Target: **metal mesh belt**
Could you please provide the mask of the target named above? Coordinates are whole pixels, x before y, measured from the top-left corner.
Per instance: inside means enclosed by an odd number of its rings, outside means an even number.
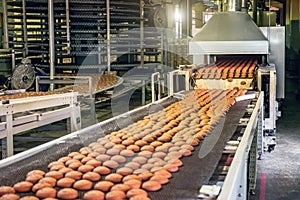
[[[177,173],[172,173],[172,177],[169,183],[163,186],[161,190],[157,192],[151,192],[149,195],[151,199],[159,200],[178,199],[182,200],[185,199],[197,199],[199,189],[203,184],[207,184],[215,169],[222,155],[223,150],[227,141],[231,138],[235,131],[238,125],[240,118],[244,115],[246,106],[249,104],[249,100],[245,101],[237,102],[230,110],[227,114],[206,138],[195,149],[191,157],[185,157],[182,159],[183,165]],[[215,139],[220,132],[220,137],[217,137],[217,142],[209,153],[205,157],[200,159],[199,156],[200,148],[205,148],[204,145],[205,141],[211,139]]]
[[[219,161],[226,143],[232,136],[236,129],[240,118],[244,115],[246,106],[249,104],[249,101],[243,101],[235,103],[227,114],[205,139],[195,149],[192,156],[183,158],[182,160],[184,164],[177,173],[173,173],[169,183],[163,186],[161,190],[157,192],[150,192],[149,195],[151,199],[159,200],[174,199],[197,199],[198,191],[202,184],[207,184]],[[0,167],[0,185],[12,185],[17,182],[24,180],[28,171],[35,169],[39,169],[47,171],[47,165],[51,162],[56,160],[64,156],[73,151],[78,151],[81,147],[86,146],[109,133],[124,127],[120,127],[118,121],[122,119],[122,115],[114,120],[108,121],[90,130],[87,131],[84,129],[80,131],[77,137],[70,137],[62,142],[53,145],[47,149],[4,167]],[[142,119],[144,116],[149,114],[149,107],[129,114],[133,122]],[[200,159],[199,154],[201,148],[206,148],[210,149],[210,147],[204,147],[209,139],[217,141],[206,156]],[[179,100],[175,98],[168,98],[159,104],[160,107],[165,107]],[[125,121],[121,126],[128,126],[129,124]],[[80,192],[80,199],[84,193]]]
[[[77,151],[82,147],[86,146],[91,143],[97,140],[98,138],[103,137],[107,134],[120,129],[120,124],[125,127],[129,125],[132,121],[137,121],[143,118],[144,116],[149,114],[149,107],[144,108],[144,109],[131,113],[130,116],[131,121],[124,121],[122,115],[114,120],[105,122],[91,130],[87,131],[83,129],[79,131],[77,137],[71,137],[57,144],[53,145],[45,150],[30,156],[25,159],[18,161],[4,167],[0,167],[0,185],[12,185],[19,181],[23,181],[28,171],[35,169],[39,169],[47,171],[47,166],[49,163],[69,154],[70,152]],[[160,103],[160,107],[166,107],[174,102],[178,101],[178,99],[170,97]]]

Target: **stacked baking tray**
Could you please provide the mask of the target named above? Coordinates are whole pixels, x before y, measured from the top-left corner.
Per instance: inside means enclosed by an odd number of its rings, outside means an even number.
[[[71,0],[66,1],[60,0],[53,0],[54,16],[54,20],[56,68],[64,70],[75,69],[101,71],[109,66],[115,69],[127,69],[138,65],[144,61],[144,54],[152,57],[146,61],[152,63],[160,62],[161,38],[161,34],[155,29],[147,29],[147,23],[141,23],[141,20],[146,21],[149,16],[149,12],[145,9],[145,15],[141,16],[141,12],[144,8],[139,1],[91,0],[87,1]],[[36,66],[48,68],[49,64],[49,52],[48,1],[44,0],[7,0],[8,19],[9,43],[11,48],[23,53],[23,56],[31,57]]]

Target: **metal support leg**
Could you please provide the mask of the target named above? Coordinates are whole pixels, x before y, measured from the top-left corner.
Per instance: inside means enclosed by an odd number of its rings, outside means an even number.
[[[171,71],[173,72],[169,72],[168,77],[168,83],[169,81],[168,86],[168,95],[173,95],[174,93],[174,81],[175,71]]]
[[[6,0],[2,0],[2,4],[3,18],[3,28],[4,34],[3,43],[3,47],[4,49],[8,49],[9,47],[9,41],[8,26],[7,10],[7,2]]]
[[[66,0],[66,24],[67,34],[66,32],[67,37],[66,35],[67,39],[67,53],[69,56],[71,47],[70,32],[70,15],[69,4],[69,0]]]
[[[111,40],[110,29],[110,0],[107,0],[106,3],[106,12],[107,28],[107,69],[109,75],[111,68],[111,43],[110,38]]]
[[[90,112],[91,120],[94,122],[92,123],[97,123],[96,109],[95,106],[95,98],[89,98],[88,101],[88,103],[90,107]]]
[[[257,140],[257,147],[258,159],[261,159],[261,157],[263,153],[263,111],[261,110],[259,115],[258,118],[258,125]]]
[[[15,69],[16,65],[15,61],[16,62],[15,56],[16,58],[15,51],[16,50],[12,50],[11,54],[12,52],[12,71]]]
[[[143,81],[142,79],[142,105],[145,105],[145,101],[146,91],[146,85],[144,84],[146,84],[144,79]]]
[[[185,76],[185,90],[188,91],[189,91],[190,87],[190,83],[189,80],[190,82],[189,71],[186,71]]]
[[[270,105],[270,110],[269,114],[271,125],[271,127],[274,131],[275,133],[276,129],[276,115],[277,117],[276,108],[276,71],[274,70],[270,70],[270,96],[269,94],[270,101],[269,99]]]
[[[23,57],[27,57],[28,53],[28,41],[27,28],[27,24],[26,9],[26,1],[24,0],[22,0],[22,4],[23,20],[23,39],[24,45],[23,49],[24,47]]]
[[[7,157],[12,156],[14,151],[13,148],[14,148],[13,141],[13,118],[12,114],[8,114],[6,117],[7,129],[7,144],[6,142],[7,148],[6,146],[7,150]]]
[[[73,132],[79,130],[81,127],[81,120],[80,109],[79,105],[76,105],[76,107],[75,105],[71,114],[70,121],[71,119],[71,132]]]
[[[175,77],[175,89],[177,93],[179,90],[179,78],[178,73]]]
[[[156,99],[156,97],[158,101],[161,97],[161,91],[160,86],[161,88],[160,79],[160,73],[158,72],[154,73],[151,76],[151,87],[152,97],[152,101],[153,103]],[[155,84],[156,82],[158,86],[157,90],[158,88],[157,94],[157,98],[156,95]],[[155,78],[156,76],[156,80]]]
[[[35,83],[36,92],[39,92],[39,80],[40,80],[39,76],[36,76]]]
[[[257,154],[258,136],[258,132],[255,134],[254,135],[253,142],[252,142],[250,151],[249,156],[249,191],[254,190],[255,190],[256,186],[256,182],[257,168]]]
[[[145,4],[143,0],[140,0],[140,43],[141,59],[141,67],[144,67],[144,59],[145,61],[144,52],[144,4]]]
[[[2,155],[1,159],[2,157],[2,159],[7,157],[7,152],[6,147],[7,147],[5,138],[4,137],[1,141]]]
[[[53,0],[48,0],[48,20],[49,38],[49,45],[50,63],[50,79],[52,80],[54,79],[55,71],[55,41],[54,24],[54,9]],[[53,91],[54,89],[54,85],[52,82],[50,85],[50,91]]]
[[[240,184],[238,188],[237,200],[246,200],[247,198],[246,199],[247,189],[247,170],[248,166],[247,159],[244,160],[245,163],[241,170],[242,170],[240,180]]]

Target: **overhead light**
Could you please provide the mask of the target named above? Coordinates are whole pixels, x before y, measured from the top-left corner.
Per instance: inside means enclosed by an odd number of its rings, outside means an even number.
[[[175,8],[174,18],[176,22],[180,22],[181,20],[181,15],[179,11],[179,9],[180,8],[176,7]]]

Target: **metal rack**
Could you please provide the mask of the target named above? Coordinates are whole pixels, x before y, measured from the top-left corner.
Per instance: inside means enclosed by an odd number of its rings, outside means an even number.
[[[146,8],[144,1],[88,0],[89,1],[69,0],[52,0],[53,12],[53,17],[50,11],[48,0],[6,0],[7,14],[3,17],[7,20],[7,37],[9,48],[15,49],[16,52],[21,52],[21,56],[26,57],[30,57],[36,66],[47,69],[51,63],[51,32],[51,21],[53,21],[54,27],[54,51],[55,57],[54,64],[56,70],[80,70],[101,72],[107,70],[127,69],[147,63],[161,63],[161,48],[162,50],[161,33],[155,28],[148,28],[147,22],[151,15],[150,9]]]
[[[81,122],[80,107],[77,101],[77,93],[66,93],[64,94],[58,94],[42,96],[22,98],[18,99],[12,99],[7,102],[0,102],[0,120],[0,138],[2,139],[6,137],[6,146],[7,144],[6,152],[2,151],[4,157],[13,155],[13,135],[35,128],[48,124],[59,121],[63,119],[70,119],[70,131],[73,132],[81,128]]]

